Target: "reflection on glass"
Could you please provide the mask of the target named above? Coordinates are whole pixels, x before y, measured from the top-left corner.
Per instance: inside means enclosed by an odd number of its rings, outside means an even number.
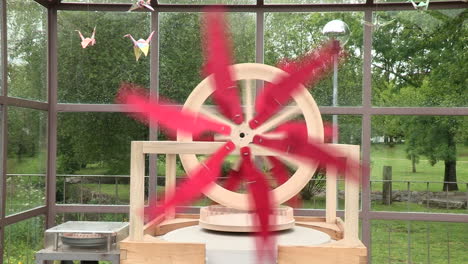
[[[46,66],[47,42],[46,38],[47,22],[47,9],[33,1],[23,1],[16,0],[7,2],[7,14],[8,68],[8,96],[17,97],[41,101],[47,101],[46,73],[47,71]]]
[[[452,223],[434,222],[410,221],[373,220],[371,223],[372,245],[372,250],[371,255],[372,259],[372,263],[446,263],[449,258],[451,263],[462,263],[466,262],[466,249],[468,246],[468,242],[465,236],[468,231],[468,223]]]
[[[379,106],[421,106],[434,107],[441,106],[445,107],[468,106],[468,94],[466,90],[466,71],[468,64],[466,46],[466,36],[468,32],[468,28],[464,22],[466,18],[467,9],[455,9],[451,10],[432,10],[428,12],[411,11],[391,12],[378,12],[374,14],[379,19],[374,22],[375,26],[373,37],[372,88],[373,104]]]
[[[18,263],[31,264],[35,262],[35,254],[39,249],[43,248],[43,240],[45,228],[45,216],[38,216],[20,222],[9,225],[5,227],[4,246],[5,244],[3,259],[4,263],[9,263],[14,264]]]
[[[202,79],[202,69],[204,61],[203,52],[201,45],[201,15],[198,13],[162,13],[160,24],[160,94],[164,97],[179,103],[183,103],[191,92]],[[251,13],[230,13],[227,17],[232,38],[233,45],[232,46],[234,59],[234,63],[255,62],[255,15]]]
[[[46,147],[47,149],[47,113],[42,111],[15,107],[8,107],[8,143],[7,147],[8,151],[7,158],[7,185],[6,208],[6,215],[16,213],[45,204],[45,179],[47,156]]]
[[[339,19],[345,22],[349,27],[351,34],[345,48],[348,53],[346,59],[338,69],[338,106],[350,106],[361,105],[362,85],[362,13],[265,13],[265,63],[271,65],[276,65],[284,59],[295,59],[306,53],[311,51],[328,39],[323,35],[322,30],[325,25],[332,20]],[[313,87],[312,94],[318,105],[332,106],[332,75],[331,73]]]
[[[125,13],[121,12],[77,12],[59,11],[58,16],[58,65],[58,101],[66,103],[114,103],[119,84],[124,81],[149,87],[150,59],[150,54],[146,57],[142,56],[139,61],[135,60],[132,41],[122,36],[132,34],[136,39],[147,38],[150,33],[150,13],[142,12]],[[83,49],[80,44],[81,40],[76,30],[80,30],[85,37],[89,37],[96,26],[96,44]],[[157,41],[157,36],[153,36],[153,42]]]
[[[382,211],[405,211],[461,213],[468,213],[464,205],[468,199],[466,195],[468,180],[468,154],[467,133],[468,117],[438,116],[375,116],[372,120],[371,173],[372,209]]]
[[[138,123],[121,113],[60,113],[58,118],[57,183],[57,203],[111,204],[128,204],[129,199],[130,145],[132,140],[147,140],[148,129],[145,125]]]

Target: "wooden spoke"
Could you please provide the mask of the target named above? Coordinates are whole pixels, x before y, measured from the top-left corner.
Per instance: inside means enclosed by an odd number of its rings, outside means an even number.
[[[245,86],[243,96],[243,101],[245,112],[245,119],[247,122],[251,120],[253,118],[254,106],[253,95],[254,97],[254,85],[253,87],[254,81],[249,79],[245,81]]]
[[[219,114],[218,115],[216,110],[205,107],[202,107],[200,111],[203,115],[215,121],[217,121],[223,123],[227,125],[232,129],[235,125],[233,122],[227,119]]]
[[[299,107],[295,106],[288,106],[282,111],[262,125],[256,129],[256,133],[260,134],[264,133],[274,128],[283,123],[292,119],[303,112],[301,110]]]

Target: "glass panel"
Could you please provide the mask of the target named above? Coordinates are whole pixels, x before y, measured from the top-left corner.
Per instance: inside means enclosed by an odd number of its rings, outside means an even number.
[[[392,2],[397,3],[405,2],[410,2],[412,1],[402,0],[374,0],[375,3],[390,3]],[[427,2],[430,6],[430,2],[437,2],[452,1],[450,0],[433,0],[429,1],[425,0],[423,1],[414,1],[417,5],[421,2],[425,3]],[[422,8],[424,7],[421,3],[421,6],[418,8]]]
[[[5,2],[1,1],[0,4],[0,10],[2,10],[0,13],[0,95],[3,95],[3,72],[4,66],[3,57],[4,59],[3,52],[3,11],[5,8]]]
[[[47,70],[47,41],[46,37],[47,25],[47,9],[31,0],[24,1],[16,0],[11,1],[7,1],[7,13],[8,63],[8,96],[17,97],[42,101],[47,101],[47,96],[46,78]]]
[[[38,216],[13,224],[9,225],[5,227],[5,238],[4,246],[5,244],[3,259],[5,264],[16,264],[20,263],[27,264],[35,264],[35,252],[42,248],[43,248],[43,240],[45,228],[45,216]]]
[[[256,4],[256,0],[159,0],[157,1],[161,4],[176,4],[174,5],[180,4],[201,5],[251,5]]]
[[[130,144],[131,140],[147,140],[148,134],[148,128],[120,113],[59,113],[58,118],[57,185],[57,203],[107,204],[128,204],[129,200]]]
[[[468,230],[468,223],[454,223],[432,222],[410,221],[373,220],[371,223],[372,245],[372,250],[371,255],[373,263],[466,263],[467,258],[466,249],[468,246],[468,241],[465,236]]]
[[[364,3],[367,1],[363,0],[265,0],[265,4],[357,4]]]
[[[322,33],[323,27],[331,20],[339,19],[345,22],[348,26],[350,30],[350,37],[346,44],[345,49],[348,53],[346,59],[338,69],[336,90],[338,91],[337,105],[342,106],[352,106],[361,105],[362,91],[362,42],[363,34],[362,27],[363,13],[265,13],[265,63],[271,65],[276,65],[284,59],[294,59],[316,48],[327,39]],[[333,72],[323,78],[324,79],[313,87],[312,93],[318,105],[329,106],[333,105]]]
[[[42,111],[15,107],[8,107],[8,128],[7,181],[6,211],[6,215],[16,213],[45,204],[45,178],[47,158],[47,113]]]
[[[384,211],[407,211],[461,213],[468,213],[466,206],[468,195],[468,140],[468,116],[453,117],[449,116],[374,116],[372,121],[371,174],[372,206],[373,210]]]
[[[179,103],[183,103],[191,92],[202,79],[202,69],[204,61],[203,54],[201,47],[200,21],[201,15],[198,13],[161,13],[160,30],[160,94],[164,97]],[[251,13],[230,13],[228,17],[230,24],[230,29],[233,40],[234,58],[235,63],[255,62],[255,15]],[[242,20],[242,24],[237,22]]]
[[[106,4],[119,3],[123,3],[127,4],[133,2],[133,1],[125,0],[63,0],[60,2],[67,3],[101,3]],[[136,3],[138,1],[134,1]],[[157,0],[153,0],[155,1]]]
[[[142,12],[125,13],[113,12],[77,12],[59,11],[58,16],[58,40],[59,44],[58,53],[58,101],[66,103],[113,103],[120,83],[124,81],[138,84],[149,88],[150,58],[143,55],[136,61],[131,40],[123,36],[130,33],[136,39],[147,39],[150,33],[150,13]],[[90,37],[96,26],[96,44],[82,49],[80,38],[76,30],[80,30],[84,37]],[[152,40],[157,42],[157,36],[153,36]]]
[[[56,215],[56,221],[57,225],[69,221],[99,221],[120,222],[128,222],[129,220],[128,214],[116,213],[61,213]]]
[[[405,11],[379,12],[375,13],[374,24],[372,75],[373,84],[372,86],[373,104],[379,106],[408,106],[447,107],[468,106],[468,94],[466,90],[466,71],[468,64],[466,57],[466,36],[468,32],[468,24],[464,23],[466,18],[466,9],[454,9],[452,10],[433,10],[429,12]]]

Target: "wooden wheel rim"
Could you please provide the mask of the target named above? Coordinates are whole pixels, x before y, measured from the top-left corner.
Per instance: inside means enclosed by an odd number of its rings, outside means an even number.
[[[300,164],[298,168],[288,181],[281,185],[271,191],[274,198],[274,204],[278,205],[288,200],[300,192],[303,187],[309,182],[318,166],[317,162],[304,164],[297,162]],[[296,94],[293,98],[303,115],[307,126],[309,137],[322,142],[324,136],[322,119],[319,110],[315,101],[308,91],[304,88],[300,93]],[[254,63],[245,63],[231,66],[233,77],[236,81],[241,80],[261,80],[269,82],[274,81],[279,76],[288,74],[280,69],[272,66]],[[250,206],[249,199],[247,194],[232,192],[215,183],[204,194],[216,202],[227,207],[243,210],[251,210]],[[183,109],[189,110],[193,112],[200,112],[202,105],[213,92],[212,79],[208,76],[196,86],[185,102]],[[186,172],[190,172],[200,164],[195,154],[180,154],[182,164]],[[177,140],[187,142],[193,141],[191,137],[180,134],[178,134]],[[231,130],[235,131],[240,126],[245,126],[245,123],[237,126],[233,126]],[[262,126],[252,131],[255,133],[262,130]],[[239,142],[233,141],[239,148]]]

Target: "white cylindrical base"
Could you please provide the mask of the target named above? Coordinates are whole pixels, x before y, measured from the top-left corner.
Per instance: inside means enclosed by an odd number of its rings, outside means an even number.
[[[192,226],[188,227],[182,228],[170,232],[161,237],[164,240],[172,242],[203,243],[206,245],[206,250],[207,264],[257,264],[257,258],[255,244],[255,239],[252,234],[244,233],[233,233],[212,231],[206,230],[198,226]],[[305,227],[296,226],[292,229],[275,233],[276,239],[278,245],[319,245],[331,242],[330,236],[325,233]],[[270,264],[276,263],[276,259],[275,261]]]

